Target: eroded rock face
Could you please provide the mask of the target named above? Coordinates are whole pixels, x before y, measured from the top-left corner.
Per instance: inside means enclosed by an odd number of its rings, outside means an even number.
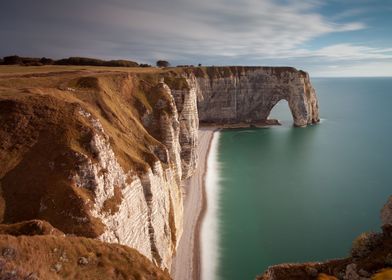
[[[285,67],[217,67],[211,69],[204,74],[196,78],[202,95],[198,101],[199,117],[201,122],[224,123],[236,123],[241,122],[248,123],[265,121],[268,117],[273,107],[282,99],[287,100],[293,117],[294,125],[301,126],[319,122],[319,116],[317,99],[315,91],[310,82],[309,75],[305,72],[297,70],[293,68]]]
[[[126,173],[119,164],[109,142],[109,138],[105,132],[99,120],[95,118],[89,113],[81,109],[78,113],[94,126],[93,135],[90,144],[91,149],[96,153],[97,159],[95,162],[85,154],[79,154],[79,163],[72,177],[73,182],[80,188],[86,188],[94,193],[94,198],[93,206],[91,210],[92,216],[100,220],[105,226],[104,232],[97,238],[107,242],[124,244],[134,248],[152,260],[151,245],[149,235],[149,216],[148,218],[149,209],[144,194],[144,190],[139,178]],[[120,200],[113,203],[114,209],[107,207],[107,202],[113,199]]]
[[[141,179],[147,204],[149,207],[149,230],[152,256],[158,264],[166,268],[170,268],[172,258],[182,233],[183,215],[183,206],[181,189],[182,169],[182,164],[180,140],[180,128],[179,117],[176,105],[169,86],[162,80],[152,89],[154,93],[160,96],[153,105],[153,111],[145,113],[143,117],[145,127],[149,132],[152,135],[166,147],[165,156],[161,157],[161,161],[168,164],[169,168],[163,169],[161,162],[156,162]]]
[[[142,179],[142,183],[149,208],[149,230],[152,256],[155,262],[162,267],[170,269],[173,255],[175,251],[182,232],[182,222],[183,214],[182,195],[180,190],[180,186],[176,184],[176,176],[171,169],[163,170],[161,164],[157,162],[153,169],[148,171],[146,175]]]
[[[390,196],[387,202],[384,206],[382,210],[381,211],[381,216],[382,224],[383,226],[387,226],[392,227],[392,196]]]
[[[181,89],[172,89],[171,92],[174,97],[179,116],[179,121],[180,129],[179,140],[181,147],[182,177],[182,179],[190,178],[197,165],[198,156],[196,152],[198,143],[198,137],[199,119],[197,107],[197,97],[200,93],[199,85],[195,76],[191,75],[188,77],[184,78],[187,84],[187,86]]]
[[[73,176],[73,180],[78,187],[87,188],[94,193],[94,203],[90,213],[105,225],[105,231],[97,238],[103,241],[127,245],[137,250],[163,268],[170,268],[173,255],[177,246],[178,238],[182,231],[182,198],[180,188],[181,171],[179,138],[178,119],[173,100],[165,105],[163,100],[158,99],[157,106],[170,106],[171,115],[161,114],[158,119],[160,130],[161,140],[167,148],[167,162],[169,166],[164,170],[159,160],[141,176],[134,176],[124,171],[118,162],[112,149],[108,137],[98,119],[96,119],[88,112],[80,111],[81,115],[91,122],[94,129],[90,147],[94,152],[97,158],[94,162],[86,155],[80,154],[81,161],[76,172]],[[170,91],[165,84],[158,85],[165,91]],[[115,208],[110,208],[110,200],[115,200]]]

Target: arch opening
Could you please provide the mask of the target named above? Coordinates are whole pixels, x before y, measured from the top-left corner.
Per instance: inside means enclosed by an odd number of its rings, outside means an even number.
[[[283,125],[292,125],[294,120],[291,109],[287,100],[283,99],[282,99],[276,103],[272,108],[269,113],[267,119],[272,120],[277,120]]]

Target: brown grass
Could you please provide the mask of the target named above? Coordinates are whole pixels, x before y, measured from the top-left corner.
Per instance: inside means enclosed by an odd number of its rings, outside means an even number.
[[[18,75],[32,73],[39,73],[62,72],[82,71],[101,72],[117,72],[140,73],[162,73],[169,70],[160,68],[152,67],[115,67],[117,68],[102,66],[64,66],[56,65],[36,66],[32,66],[28,67],[13,65],[0,65],[0,75]]]
[[[37,220],[32,220],[28,221],[24,221],[19,223],[11,224],[0,224],[0,234],[6,234],[15,236],[26,235],[49,235],[64,236],[64,233],[53,227],[52,225],[45,221]]]
[[[132,73],[132,69],[126,72],[112,71],[76,71],[77,67],[67,67],[68,71],[58,72],[59,68],[55,66],[40,67],[37,71],[44,69],[57,72],[37,73],[19,73],[26,67],[11,67],[1,66],[0,69],[16,70],[10,75],[0,75],[0,176],[2,191],[0,199],[0,222],[11,223],[38,218],[46,220],[64,232],[91,237],[95,237],[103,233],[104,227],[102,223],[88,214],[94,200],[91,190],[76,186],[71,179],[81,161],[75,153],[84,154],[94,161],[96,154],[91,150],[90,145],[94,129],[90,121],[79,114],[81,108],[100,121],[107,135],[115,155],[125,172],[142,174],[159,159],[155,153],[155,149],[165,149],[158,134],[154,136],[146,130],[141,122],[142,116],[149,110],[157,120],[163,113],[168,114],[172,113],[169,107],[153,111],[158,99],[168,100],[166,93],[156,89],[158,77],[149,73],[155,69],[137,68],[138,74]],[[116,196],[106,202],[104,211],[115,212],[121,199],[118,192]],[[29,67],[30,71],[34,71],[33,67]]]
[[[328,275],[323,273],[322,273],[318,275],[317,280],[337,280],[339,279],[333,276]]]
[[[382,270],[376,274],[372,276],[371,280],[391,280],[392,278],[392,269],[390,268],[388,269],[386,269]]]
[[[119,245],[103,243],[99,241],[85,238],[71,237],[45,236],[25,236],[15,237],[7,235],[0,235],[0,250],[3,254],[0,258],[0,279],[12,279],[7,277],[13,274],[15,279],[89,279],[93,280],[104,279],[135,279],[145,280],[170,279],[169,274],[160,270],[145,257],[133,249]],[[36,278],[26,278],[30,276]]]
[[[189,90],[189,86],[185,78],[181,77],[173,76],[165,76],[164,81],[171,89],[182,90]]]
[[[108,199],[104,202],[102,211],[105,213],[108,213],[112,215],[119,211],[119,205],[120,205],[123,198],[120,187],[116,186],[114,189],[114,195],[110,198]]]

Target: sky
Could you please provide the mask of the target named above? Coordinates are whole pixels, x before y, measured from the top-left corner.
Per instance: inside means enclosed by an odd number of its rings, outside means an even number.
[[[313,76],[392,76],[392,0],[257,0],[68,0],[64,1],[48,0],[0,0],[0,57],[15,54],[22,56],[61,58],[73,56],[82,56],[106,59],[128,59],[143,63],[155,64],[156,60],[162,59],[167,60],[173,65],[183,64],[224,65],[256,65],[291,66],[308,71]]]

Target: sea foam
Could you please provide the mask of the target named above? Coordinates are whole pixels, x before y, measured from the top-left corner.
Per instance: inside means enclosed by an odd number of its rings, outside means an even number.
[[[217,275],[219,252],[219,222],[218,215],[220,188],[220,169],[218,159],[218,149],[220,133],[219,132],[215,132],[212,139],[207,161],[207,170],[205,182],[206,196],[206,212],[201,227],[201,280],[213,280],[217,279]]]

